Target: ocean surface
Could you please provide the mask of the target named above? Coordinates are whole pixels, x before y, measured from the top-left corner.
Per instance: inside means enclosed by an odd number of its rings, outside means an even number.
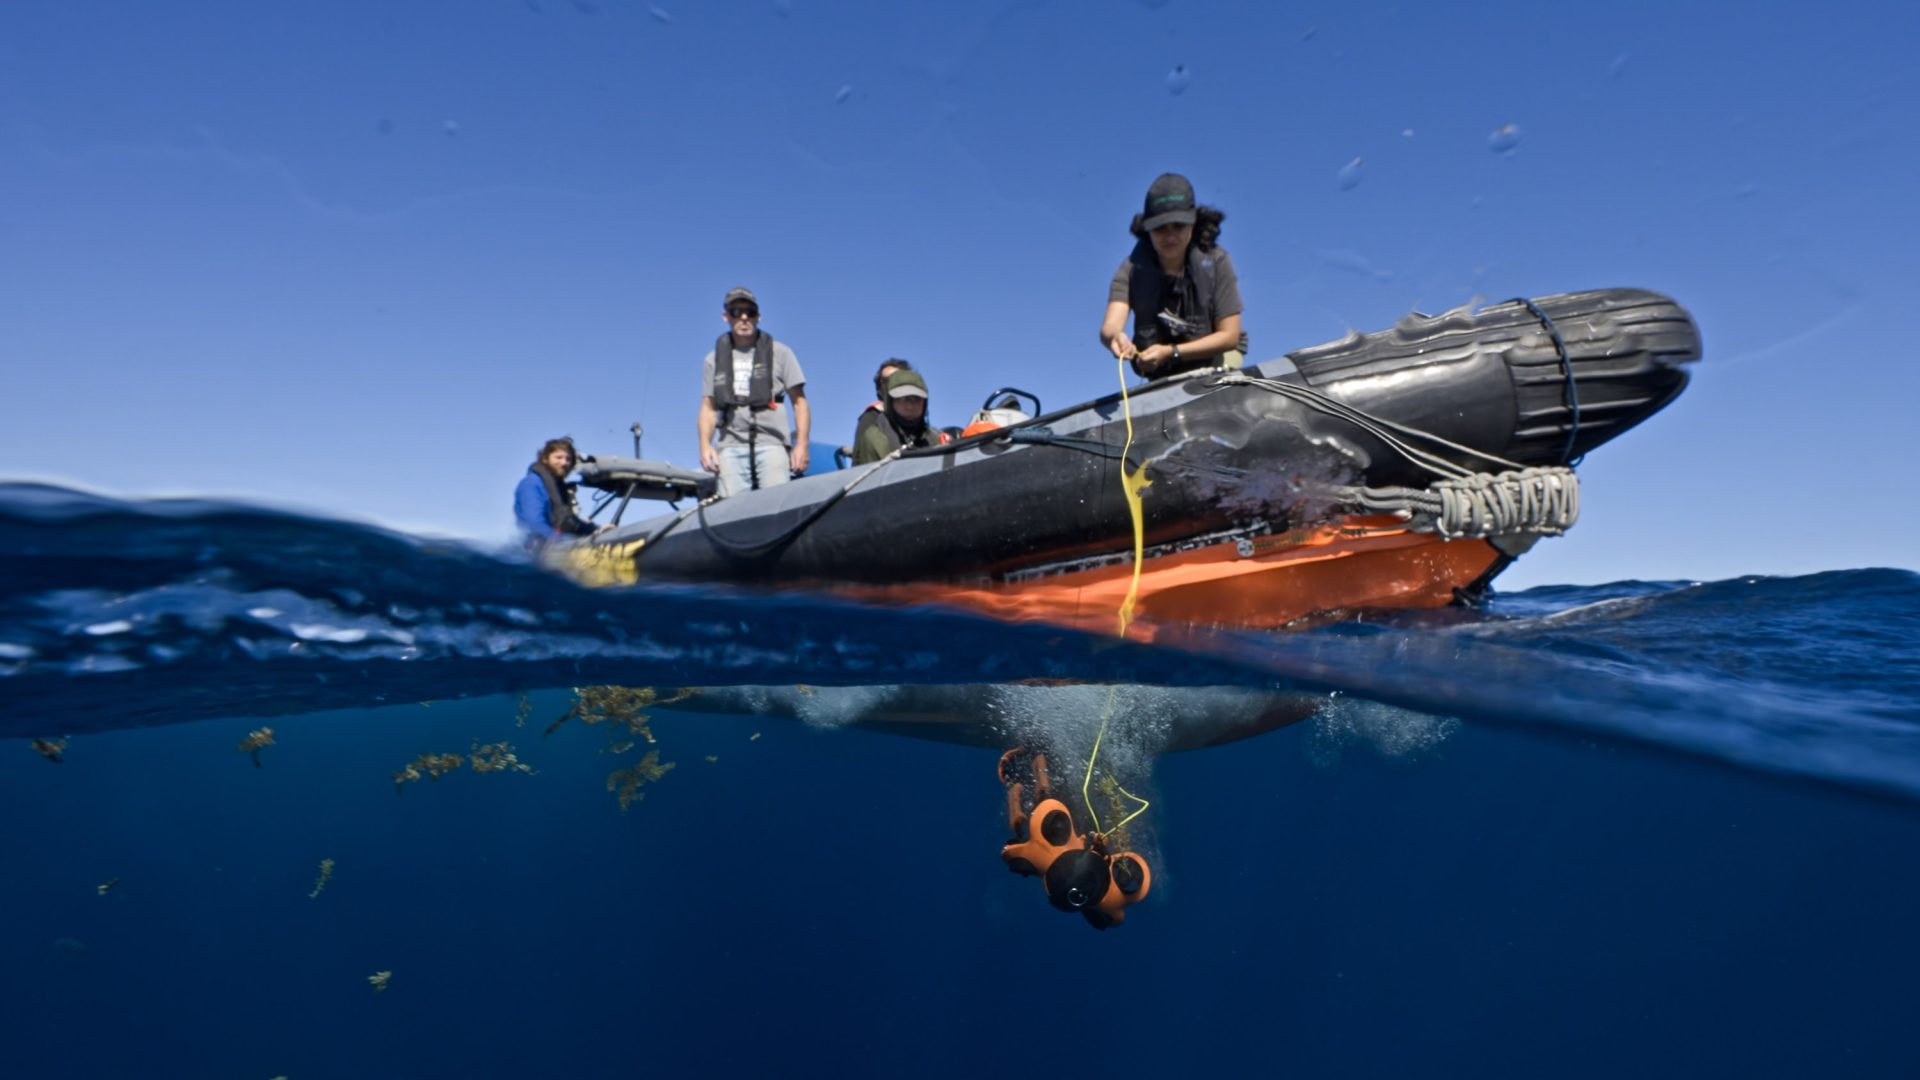
[[[1920,1047],[1911,1034],[1920,946],[1920,575],[1882,568],[1712,582],[1642,581],[1497,594],[1485,609],[1372,617],[1286,634],[1195,633],[1154,647],[926,610],[893,611],[714,588],[579,589],[514,555],[252,507],[187,501],[124,502],[38,485],[0,485],[0,1031],[7,1077],[590,1077],[710,1075],[1011,1076],[1070,1063],[1119,1075],[1918,1076]],[[1065,756],[1094,753],[1147,807],[1134,826],[1154,873],[1152,893],[1105,933],[1048,906],[1039,883],[1007,873],[998,744],[1038,739]],[[1174,754],[1166,746],[1287,709],[1262,734]]]

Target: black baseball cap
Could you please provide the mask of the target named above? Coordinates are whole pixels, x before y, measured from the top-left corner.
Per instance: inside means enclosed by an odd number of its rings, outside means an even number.
[[[757,309],[759,305],[753,291],[743,286],[736,286],[728,291],[723,300],[723,308],[730,307],[737,303],[744,303],[752,306]]]
[[[1144,202],[1142,227],[1149,232],[1166,224],[1192,224],[1196,221],[1195,198],[1192,186],[1186,178],[1178,174],[1166,173],[1158,177],[1150,187]]]

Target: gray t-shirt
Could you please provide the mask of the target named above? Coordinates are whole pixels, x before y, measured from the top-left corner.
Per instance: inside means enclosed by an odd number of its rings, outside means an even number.
[[[742,405],[729,410],[722,408],[716,421],[716,445],[746,444],[752,428],[758,428],[760,440],[772,439],[783,445],[790,445],[787,397],[792,389],[804,385],[805,377],[793,351],[776,337],[772,350],[772,386],[775,402],[771,409],[755,410]],[[753,349],[730,349],[733,365],[735,397],[743,401],[748,395]],[[715,355],[711,349],[703,358],[702,397],[710,397],[715,373]]]
[[[1229,255],[1224,248],[1217,246],[1206,252],[1189,249],[1188,259],[1211,258],[1215,265],[1213,307],[1216,320],[1242,314],[1244,307],[1237,281],[1237,275]],[[1130,285],[1133,265],[1131,254],[1119,266],[1110,285],[1109,302],[1130,303]],[[1238,347],[1244,354],[1248,349],[1248,337],[1243,328]]]

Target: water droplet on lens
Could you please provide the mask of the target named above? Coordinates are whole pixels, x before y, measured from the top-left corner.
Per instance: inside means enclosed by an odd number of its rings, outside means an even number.
[[[462,127],[457,121],[449,119],[443,122],[443,131],[446,136],[451,137],[458,136]]]
[[[598,13],[598,5],[589,0],[572,0],[572,6],[582,14],[593,15]]]
[[[1609,79],[1618,79],[1622,74],[1628,65],[1631,55],[1630,53],[1621,53],[1613,59],[1609,66],[1607,74]]]
[[[650,7],[648,11],[651,17],[662,24],[671,24],[674,20],[672,14],[662,8],[656,7]]]
[[[1511,154],[1521,141],[1521,130],[1517,124],[1510,123],[1502,126],[1494,131],[1489,137],[1489,146],[1495,152],[1505,154]]]
[[[391,119],[382,117],[378,122],[376,126],[377,133],[383,136],[391,135],[394,129],[394,125]]]
[[[1167,88],[1172,95],[1180,95],[1187,89],[1190,83],[1190,76],[1184,64],[1177,64],[1166,78]]]
[[[1300,38],[1301,43],[1310,41],[1316,36],[1318,31],[1317,27],[1310,27],[1303,32]]]
[[[1416,135],[1414,129],[1410,128],[1404,128],[1401,134],[1406,138],[1412,138]]]
[[[774,0],[773,8],[776,14],[783,18],[790,16],[793,9],[792,0]]]
[[[835,93],[834,102],[836,105],[845,103],[849,99],[854,89],[849,85],[844,85]]]
[[[1351,190],[1358,186],[1362,179],[1362,172],[1363,158],[1356,157],[1340,169],[1337,175],[1338,188],[1343,191]]]

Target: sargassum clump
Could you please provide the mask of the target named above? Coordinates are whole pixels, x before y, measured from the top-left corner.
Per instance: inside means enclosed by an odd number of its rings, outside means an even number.
[[[531,766],[519,760],[510,743],[505,741],[489,744],[478,744],[477,739],[473,742],[470,756],[471,766],[476,773],[515,771],[530,774],[535,773]]]
[[[312,891],[308,895],[310,899],[317,899],[328,883],[334,871],[335,863],[332,858],[323,858],[319,864],[319,872]]]
[[[366,978],[375,993],[382,993],[387,990],[392,974],[391,970],[381,970]]]
[[[393,774],[396,791],[403,791],[406,783],[427,779],[437,780],[442,776],[459,768],[465,761],[463,755],[423,753]]]
[[[676,763],[660,763],[658,749],[648,752],[639,763],[630,768],[613,772],[608,776],[606,784],[608,792],[616,792],[620,808],[623,812],[627,811],[631,804],[644,798],[644,793],[639,789],[645,784],[658,781],[669,771],[676,767]]]
[[[264,726],[249,733],[236,747],[237,751],[248,753],[251,757],[254,767],[261,767],[260,749],[275,744],[273,728]]]

